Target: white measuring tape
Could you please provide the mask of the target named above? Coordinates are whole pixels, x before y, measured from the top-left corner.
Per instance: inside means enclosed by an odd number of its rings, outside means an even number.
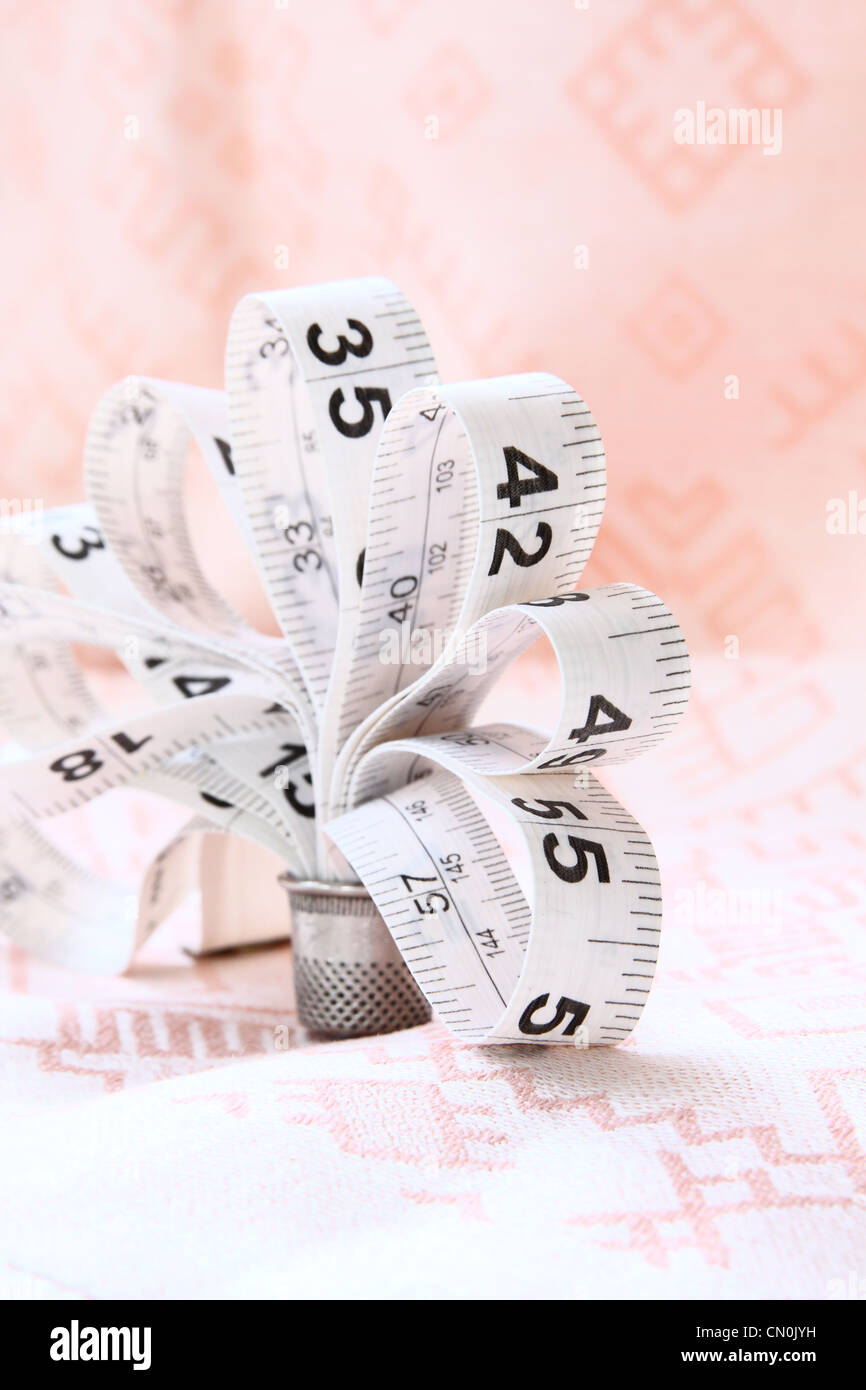
[[[0,716],[14,750],[0,766],[0,929],[35,953],[87,969],[119,970],[194,884],[202,835],[236,832],[278,854],[292,877],[364,882],[435,1014],[465,1041],[611,1044],[628,1036],[646,1003],[658,950],[662,908],[658,868],[648,835],[593,775],[655,746],[679,721],[688,699],[689,663],[683,634],[662,600],[631,583],[575,591],[602,519],[606,464],[599,432],[586,404],[565,382],[543,373],[439,386],[428,339],[414,309],[388,280],[367,279],[245,297],[234,314],[227,351],[227,394],[139,377],[121,382],[98,403],[88,434],[84,474],[90,503],[46,513],[39,532],[10,528],[0,538]],[[40,825],[122,785],[170,797],[193,815],[152,864],[137,897],[70,861]],[[266,637],[247,624],[203,574],[187,526],[184,480],[191,445],[199,449],[266,587],[284,638]],[[560,673],[560,716],[552,733],[522,724],[475,723],[481,703],[505,668],[541,635],[550,642]],[[120,717],[100,707],[80,666],[76,643],[113,649],[150,699],[150,708]],[[521,887],[487,814],[526,860]],[[239,942],[256,926],[237,924]]]

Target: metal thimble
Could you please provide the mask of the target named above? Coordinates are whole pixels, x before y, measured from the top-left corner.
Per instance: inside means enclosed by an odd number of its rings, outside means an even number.
[[[279,880],[289,895],[292,929],[292,952],[297,1009],[301,1024],[311,1032],[344,1038],[384,1033],[412,1027],[428,1021],[431,1015],[427,1001],[413,979],[371,897],[361,885],[294,880],[283,874]]]

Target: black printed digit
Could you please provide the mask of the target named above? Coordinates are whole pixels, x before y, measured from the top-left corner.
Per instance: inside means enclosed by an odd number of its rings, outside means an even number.
[[[285,755],[259,773],[259,777],[266,779],[275,776],[279,769],[290,765],[306,754],[305,744],[285,743],[281,747],[281,752]]]
[[[585,820],[589,818],[572,803],[567,801],[537,798],[538,806],[545,809],[539,809],[522,798],[512,798],[512,803],[525,812],[544,819],[560,819],[565,810],[576,818]]]
[[[513,534],[505,528],[497,528],[493,556],[488,575],[494,575],[499,573],[504,555],[508,552],[516,565],[522,568],[529,567],[539,562],[547,553],[551,546],[553,534],[551,526],[546,522],[542,521],[537,524],[536,535],[539,543],[538,549],[533,552],[527,552]]]
[[[190,675],[175,677],[173,683],[185,698],[194,698],[215,693],[231,683],[231,677],[218,677],[194,676]]]
[[[225,440],[218,437],[214,437],[214,442],[218,449],[226,469],[230,475],[235,476],[235,469],[232,456],[231,445]]]
[[[573,883],[582,881],[587,876],[590,854],[594,860],[599,882],[604,884],[610,882],[610,872],[604,848],[600,844],[571,835],[567,835],[567,842],[575,856],[573,863],[564,863],[556,856],[559,845],[559,839],[556,833],[552,832],[545,836],[542,845],[546,861],[555,874],[564,882]]]
[[[222,799],[210,793],[201,790],[199,794],[203,801],[219,809],[234,809],[233,803]]]
[[[315,815],[315,807],[314,802],[303,802],[298,796],[298,784],[290,781],[284,790],[284,796],[287,802],[296,813],[312,819]],[[308,772],[303,775],[303,779],[308,786],[312,786],[312,775]]]
[[[574,592],[568,594],[556,596],[540,600],[529,601],[523,606],[542,607],[551,607],[560,606],[565,603],[587,601],[590,599],[590,594],[583,592]]]
[[[132,754],[139,751],[142,747],[152,739],[152,735],[147,735],[143,738],[137,741],[133,739],[125,733],[119,732],[111,736],[113,741],[127,754]]]
[[[593,761],[605,756],[606,749],[602,748],[580,750],[569,754],[558,754],[539,765],[539,770],[568,766],[579,763]]]
[[[558,475],[543,464],[532,458],[514,446],[508,446],[503,448],[508,482],[497,485],[497,498],[502,499],[508,498],[511,507],[519,507],[524,496],[558,489]],[[531,478],[521,477],[519,470],[520,466],[533,474]]]
[[[589,710],[584,725],[571,731],[569,738],[584,743],[590,736],[628,730],[633,720],[602,695],[592,695],[590,701]],[[597,720],[600,714],[606,716],[609,722],[600,725]]]
[[[69,549],[64,545],[62,537],[58,535],[52,536],[52,544],[59,554],[68,559],[78,561],[85,559],[91,551],[105,549],[105,543],[99,531],[94,526],[84,526],[79,537],[77,549]]]
[[[414,905],[417,911],[422,914],[434,914],[440,911],[448,911],[451,903],[444,893],[436,891],[427,893],[423,901],[419,897],[414,898]]]
[[[359,335],[359,341],[352,342],[343,334],[337,334],[337,348],[331,350],[323,347],[321,341],[323,330],[318,323],[311,324],[307,332],[307,343],[314,356],[320,361],[328,365],[342,365],[349,354],[361,358],[368,356],[373,348],[373,339],[369,330],[363,322],[349,317],[347,324],[350,330]]]
[[[385,388],[367,387],[354,387],[354,394],[357,401],[362,407],[362,415],[357,421],[347,420],[342,413],[345,397],[343,390],[339,388],[332,394],[329,403],[329,416],[336,429],[346,438],[360,438],[368,434],[375,423],[374,403],[380,405],[383,421],[391,411],[391,400],[389,391]]]
[[[519,1021],[519,1028],[522,1033],[535,1036],[551,1032],[561,1025],[570,1013],[571,1019],[567,1026],[563,1029],[562,1036],[573,1036],[588,1014],[591,1005],[561,995],[551,1019],[541,1022],[535,1021],[534,1015],[548,1005],[550,993],[544,993],[531,1001],[524,1010]]]
[[[83,780],[97,772],[104,764],[98,757],[95,749],[84,749],[69,753],[57,759],[50,764],[50,770],[59,773],[64,781],[70,782]]]

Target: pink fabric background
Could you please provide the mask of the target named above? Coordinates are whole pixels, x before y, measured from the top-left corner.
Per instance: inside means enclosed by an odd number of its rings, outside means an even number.
[[[10,1210],[0,1231],[11,1296],[337,1292],[539,1296],[865,1296],[864,965],[862,651],[864,535],[827,533],[827,500],[866,495],[866,281],[862,267],[866,11],[843,0],[597,0],[524,5],[493,0],[346,0],[283,8],[263,0],[40,4],[5,2],[0,67],[4,129],[2,495],[58,501],[79,497],[80,445],[89,408],[104,388],[129,370],[217,385],[231,305],[249,289],[375,272],[392,276],[420,309],[446,379],[542,367],[572,380],[596,412],[609,453],[609,507],[586,582],[631,579],[656,588],[675,609],[694,651],[694,703],[676,740],[610,783],[654,836],[665,880],[667,920],[657,991],[635,1040],[613,1055],[455,1049],[437,1026],[377,1042],[273,1052],[273,1024],[292,1021],[284,952],[189,967],[168,936],[126,980],[81,982],[3,950],[0,1043]],[[672,142],[673,111],[696,104],[783,108],[783,149],[681,147]],[[159,809],[114,818],[110,861],[140,866],[143,831],[159,839]],[[501,699],[513,718],[544,694],[543,672],[527,670]],[[746,888],[775,905],[744,926],[729,896]],[[540,1255],[528,1270],[514,1254],[529,1240]],[[739,399],[724,398],[728,375],[739,377]]]

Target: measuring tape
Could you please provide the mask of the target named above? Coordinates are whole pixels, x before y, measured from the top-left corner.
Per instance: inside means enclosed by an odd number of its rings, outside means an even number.
[[[576,589],[603,516],[606,474],[602,440],[589,408],[566,382],[542,372],[442,386],[419,316],[393,283],[373,278],[248,296],[237,306],[228,335],[225,393],[135,376],[110,389],[93,413],[84,454],[88,503],[46,512],[38,529],[8,527],[0,539],[0,719],[12,742],[0,767],[0,929],[40,955],[90,970],[120,970],[195,884],[203,836],[237,833],[277,854],[292,878],[364,883],[436,1015],[463,1041],[610,1044],[627,1037],[646,1003],[657,955],[662,908],[658,866],[645,832],[595,775],[656,746],[683,716],[690,680],[686,641],[666,605],[632,583]],[[170,798],[192,814],[149,868],[137,896],[71,861],[51,839],[50,822],[123,785]],[[233,608],[199,565],[188,524],[184,479],[191,449],[198,449],[265,587],[284,636],[260,634]],[[549,642],[558,668],[561,712],[552,732],[519,723],[477,723],[478,709],[504,670],[540,636]],[[78,658],[81,644],[107,647],[124,663],[148,702],[128,713],[106,711],[93,693]],[[503,836],[526,865],[520,883],[500,841]],[[235,940],[261,936],[259,924],[238,924]]]

